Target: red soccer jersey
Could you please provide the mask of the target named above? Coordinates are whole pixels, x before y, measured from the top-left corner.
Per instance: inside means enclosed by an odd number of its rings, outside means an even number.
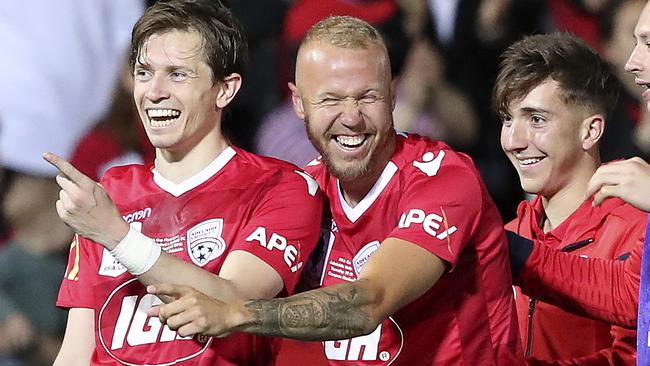
[[[280,295],[291,295],[303,264],[319,237],[322,200],[315,181],[292,165],[269,158],[262,158],[235,148],[228,148],[204,170],[181,184],[175,184],[162,177],[151,167],[136,165],[114,168],[108,171],[102,182],[126,220],[157,242],[164,251],[213,273],[218,273],[229,252],[240,250],[249,252],[271,265],[282,277],[285,287]],[[95,348],[92,358],[92,365],[170,365],[178,363],[185,365],[273,365],[278,342],[271,338],[238,333],[222,339],[202,337],[182,338],[154,318],[147,318],[146,311],[160,300],[146,292],[144,286],[99,245],[83,238],[73,244],[65,277],[62,284],[57,305],[66,308],[89,308],[95,311]]]
[[[404,240],[418,245],[445,261],[449,269],[429,291],[388,318],[371,334],[346,340],[324,342],[326,357],[335,365],[520,365],[523,361],[517,325],[505,239],[500,217],[474,165],[467,156],[454,152],[446,144],[411,135],[397,137],[396,151],[373,188],[355,208],[350,207],[341,196],[338,180],[328,174],[324,165],[317,160],[309,164],[307,169],[316,179],[329,198],[333,219],[322,282],[324,286],[355,280],[370,256],[388,236]]]

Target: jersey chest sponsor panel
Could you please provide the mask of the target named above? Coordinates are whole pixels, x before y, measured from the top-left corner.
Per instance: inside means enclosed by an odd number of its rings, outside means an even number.
[[[236,337],[238,342],[220,342],[219,348],[211,338],[183,339],[156,319],[146,317],[146,311],[159,300],[154,296],[146,294],[145,288],[134,278],[127,273],[111,277],[121,270],[119,263],[115,263],[105,250],[93,246],[101,256],[98,271],[98,279],[103,285],[95,291],[96,299],[101,302],[96,315],[99,346],[111,357],[125,364],[137,364],[164,365],[183,361],[200,363],[204,359],[213,359],[217,354],[222,358],[248,357],[243,354],[250,344],[255,342],[254,337]],[[218,273],[225,258],[235,244],[246,240],[247,217],[252,215],[254,197],[246,197],[246,193],[253,190],[202,190],[196,189],[176,199],[170,201],[164,192],[150,194],[143,200],[121,208],[128,220],[130,212],[149,212],[148,216],[133,222],[143,233],[152,238],[167,252],[213,273]],[[262,245],[256,241],[249,245]],[[271,351],[267,345],[267,358]],[[234,347],[243,347],[239,351]]]
[[[114,186],[107,187],[127,221],[159,244],[164,251],[213,273],[218,273],[227,255],[233,250],[249,251],[274,267],[287,283],[293,283],[301,264],[300,242],[284,236],[273,224],[273,213],[267,213],[260,222],[258,210],[265,195],[267,179],[239,173],[238,166],[234,166],[175,197],[150,179],[152,173],[144,171],[137,172]],[[148,318],[145,311],[160,301],[154,296],[146,294],[146,289],[102,248],[82,238],[78,246],[78,270],[70,271],[76,261],[71,259],[59,299],[59,305],[70,307],[92,307],[95,311],[97,333],[94,363],[169,365],[179,363],[191,365],[268,364],[272,362],[277,345],[274,340],[238,333],[224,339],[201,338],[182,338],[154,318]],[[301,182],[306,196],[307,191],[304,179],[296,175]],[[90,296],[93,300],[82,300]]]
[[[463,191],[465,183],[461,180],[449,181],[449,177],[436,177],[445,169],[444,160],[455,158],[444,144],[415,142],[413,147],[408,140],[398,145],[398,152],[369,194],[353,209],[340,196],[338,182],[324,172],[324,167],[316,164],[310,168],[330,200],[333,220],[322,280],[324,286],[356,280],[370,257],[387,237],[395,237],[416,243],[446,261],[453,270],[445,274],[433,288],[386,320],[370,335],[342,341],[324,342],[325,354],[333,365],[406,365],[497,364],[497,359],[515,359],[520,352],[511,290],[509,286],[505,246],[495,244],[502,237],[501,224],[495,209],[475,213],[482,218],[475,222],[472,218],[464,217],[443,197],[453,189]],[[488,271],[502,271],[491,279],[484,275]],[[501,320],[504,324],[500,330],[491,323]],[[491,320],[487,319],[489,313],[495,317]],[[480,200],[474,206],[481,207]],[[512,344],[513,351],[506,349]]]

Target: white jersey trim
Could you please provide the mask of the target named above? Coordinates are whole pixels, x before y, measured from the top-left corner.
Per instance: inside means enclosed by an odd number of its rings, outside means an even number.
[[[177,184],[162,176],[155,167],[152,170],[154,183],[160,187],[163,190],[171,194],[175,197],[178,197],[205,182],[217,173],[236,155],[236,151],[230,146],[221,153],[208,165],[198,173],[182,182]]]
[[[342,192],[340,185],[340,182],[337,178],[337,184],[339,196],[339,200],[346,216],[352,223],[356,222],[370,207],[383,191],[398,170],[397,165],[391,161],[389,161],[382,173],[369,192],[354,208],[350,206],[344,198]]]

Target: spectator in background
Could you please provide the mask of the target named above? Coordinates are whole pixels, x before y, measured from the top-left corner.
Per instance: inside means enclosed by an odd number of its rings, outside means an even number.
[[[58,188],[43,182],[51,178],[39,177],[5,169],[4,175],[2,209],[13,232],[11,238],[0,251],[0,365],[5,365],[2,357],[11,358],[19,365],[44,365],[51,364],[60,345],[60,340],[65,324],[65,313],[53,307],[57,295],[58,284],[65,268],[65,257],[61,254],[70,242],[70,233],[67,227],[61,224],[55,211],[51,206],[58,194]]]
[[[427,0],[428,35],[439,51],[444,65],[444,80],[468,99],[478,118],[477,135],[482,137],[473,145],[462,148],[474,157],[490,193],[504,218],[511,218],[521,197],[513,193],[519,190],[516,175],[508,167],[508,163],[497,143],[499,134],[499,123],[491,108],[490,96],[498,68],[498,58],[508,45],[527,34],[542,33],[548,30],[546,19],[547,10],[546,5],[547,0],[468,0],[447,1]]]
[[[280,68],[281,38],[283,24],[289,1],[281,0],[222,0],[230,8],[241,23],[249,46],[250,62],[246,81],[226,116],[224,131],[231,140],[233,144],[250,151],[253,147],[254,134],[259,128],[262,118],[280,104],[283,98],[284,84],[279,81],[282,76],[279,72]]]
[[[397,80],[397,99],[394,113],[395,127],[398,131],[412,132],[435,139],[444,141],[457,148],[471,148],[476,143],[478,136],[478,121],[472,105],[465,95],[449,84],[444,78],[443,71],[444,65],[439,53],[427,39],[419,38],[414,41],[406,59],[404,67]]]
[[[133,74],[126,63],[114,91],[111,106],[105,117],[79,141],[72,155],[71,162],[83,173],[98,182],[107,169],[113,166],[140,163],[153,163],[155,152],[147,137],[137,112],[132,93],[133,87]]]
[[[601,24],[603,57],[612,65],[613,71],[623,86],[620,100],[613,114],[611,127],[606,131],[603,149],[603,155],[604,161],[620,158],[626,158],[635,155],[650,157],[650,114],[642,104],[641,90],[634,81],[634,75],[625,71],[625,65],[635,45],[634,38],[629,36],[634,33],[635,25],[646,1],[642,0],[624,0],[615,2],[609,7],[604,20]]]
[[[127,47],[132,25],[142,11],[142,2],[135,0],[62,0],[54,2],[41,0],[0,1],[0,40],[5,50],[0,57],[0,68],[5,71],[0,88],[0,162],[4,170],[2,211],[10,226],[11,238],[0,251],[0,363],[40,365],[52,363],[63,327],[61,314],[53,310],[58,280],[65,269],[65,263],[56,254],[70,242],[71,232],[57,219],[52,203],[57,200],[58,190],[53,178],[57,171],[42,163],[41,154],[49,149],[69,157],[77,141],[108,107],[111,92]]]
[[[593,48],[599,51],[601,50],[602,42],[601,18],[608,13],[610,5],[619,0],[546,0],[549,11],[550,20],[554,29],[565,32],[569,32],[577,36],[582,39]]]

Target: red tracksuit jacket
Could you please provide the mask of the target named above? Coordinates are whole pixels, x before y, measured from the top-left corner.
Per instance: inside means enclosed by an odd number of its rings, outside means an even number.
[[[548,303],[524,295],[518,287],[516,300],[522,340],[531,365],[634,365],[636,333],[611,324],[575,315]],[[538,242],[542,241],[549,251],[563,251],[572,252],[574,258],[590,257],[615,259],[620,256],[628,255],[644,236],[646,214],[619,200],[609,200],[599,207],[593,208],[590,201],[584,203],[558,227],[545,234],[540,227],[544,217],[541,199],[537,197],[532,203],[524,202],[519,205],[517,218],[507,225],[507,229]],[[557,271],[549,267],[547,272],[550,276]],[[526,288],[525,277],[520,275],[520,280]]]

